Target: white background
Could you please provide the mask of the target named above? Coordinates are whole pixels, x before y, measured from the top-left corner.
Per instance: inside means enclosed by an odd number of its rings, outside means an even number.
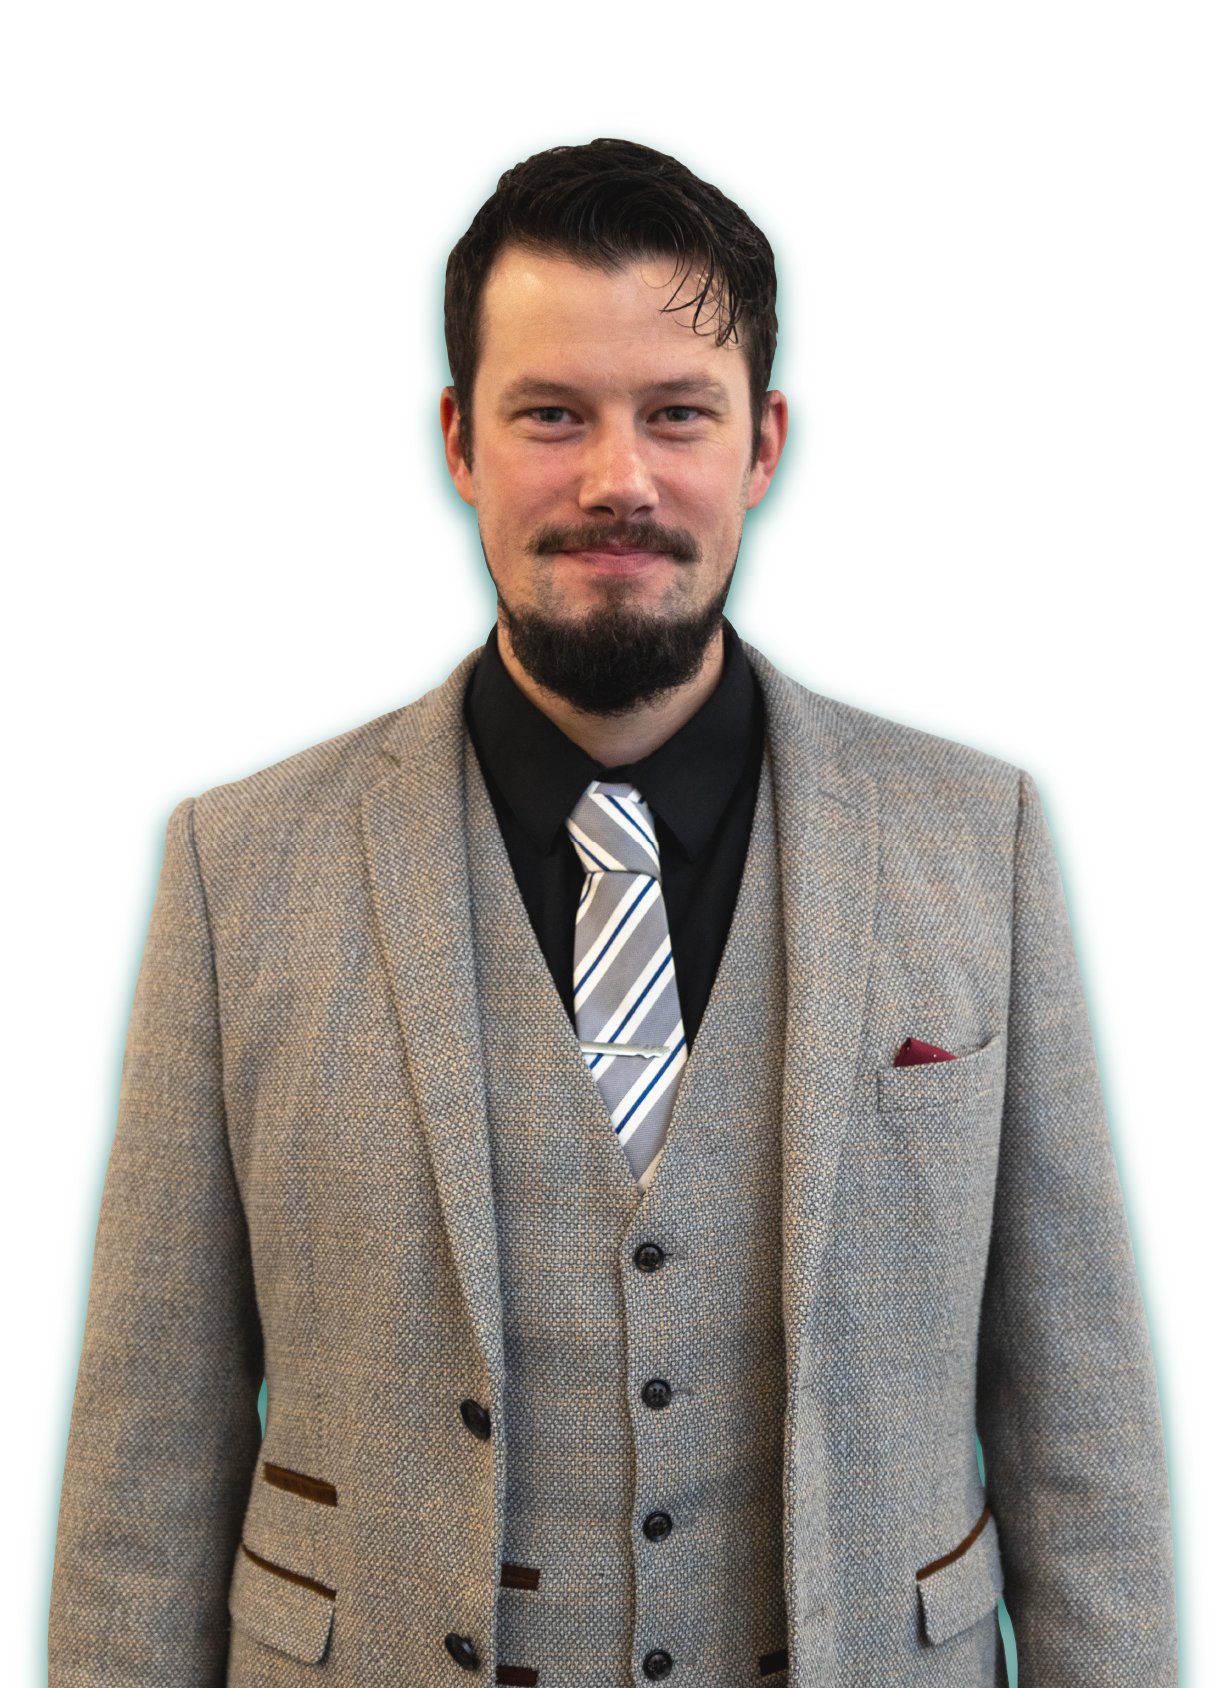
[[[1216,398],[1215,13],[1177,0],[803,4],[738,7],[528,5],[55,3],[12,9],[0,47],[2,427],[7,905],[4,1255],[6,1680],[39,1680],[58,1487],[100,1185],[113,1122],[122,1039],[167,816],[179,798],[240,776],[417,696],[485,635],[493,614],[469,514],[447,485],[434,413],[446,374],[440,320],[444,257],[503,168],[544,145],[624,134],[674,152],[741,202],[770,234],[779,259],[781,335],[776,380],[792,398],[793,437],[774,492],[750,523],[731,611],[741,631],[815,689],[1020,762],[1039,780],[1064,868],[1160,1371],[1174,1491],[1187,1682],[1219,1681],[1204,1605],[1219,1575],[1215,1552],[1215,900],[1213,736]]]

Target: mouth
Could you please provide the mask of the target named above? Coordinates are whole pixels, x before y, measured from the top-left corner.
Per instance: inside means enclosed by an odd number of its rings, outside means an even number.
[[[548,529],[534,537],[532,548],[537,556],[553,555],[567,558],[584,570],[605,577],[624,577],[641,574],[662,562],[681,565],[698,561],[700,553],[696,538],[686,530],[649,521],[599,528],[595,525]]]
[[[641,573],[668,555],[665,551],[618,545],[598,545],[594,547],[564,548],[559,554],[598,574],[617,576],[628,576]]]

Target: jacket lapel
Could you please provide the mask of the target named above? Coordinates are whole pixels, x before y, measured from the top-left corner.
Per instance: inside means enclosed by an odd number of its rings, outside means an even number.
[[[878,848],[874,781],[851,770],[845,751],[849,735],[833,705],[796,686],[751,649],[749,656],[765,695],[776,795],[788,976],[788,1016],[784,1087],[784,1310],[793,1380],[797,1385],[803,1341],[807,1341],[820,1264],[830,1232],[842,1134],[856,1084],[871,949]]]
[[[413,1080],[417,1089],[445,1221],[466,1301],[493,1378],[503,1377],[502,1320],[478,1012],[471,990],[474,973],[466,834],[462,701],[476,653],[439,688],[396,718],[385,748],[399,765],[365,800],[365,826],[375,907]],[[855,1087],[870,957],[878,846],[875,785],[850,767],[846,732],[834,706],[797,686],[746,647],[765,697],[778,822],[788,977],[788,1016],[784,1086],[784,1305],[790,1360],[796,1372],[831,1223],[842,1131]]]
[[[493,1380],[503,1379],[502,1320],[478,1010],[473,993],[474,970],[465,810],[463,697],[478,653],[473,654],[441,686],[396,718],[384,748],[399,766],[365,798],[364,821],[375,908],[412,1077],[418,1096],[441,1206],[462,1290]]]

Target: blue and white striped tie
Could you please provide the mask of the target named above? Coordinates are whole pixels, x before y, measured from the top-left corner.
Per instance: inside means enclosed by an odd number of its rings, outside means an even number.
[[[652,1180],[661,1154],[687,1053],[661,882],[657,841],[651,813],[638,791],[629,785],[593,781],[565,823],[586,873],[575,924],[574,969],[576,1031],[635,1180],[645,1189]]]

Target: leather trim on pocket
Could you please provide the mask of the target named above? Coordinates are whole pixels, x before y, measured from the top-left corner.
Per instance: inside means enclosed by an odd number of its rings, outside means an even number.
[[[337,1489],[332,1484],[265,1461],[263,1467],[264,1481],[272,1486],[314,1502],[333,1507],[338,1505]]]
[[[243,1541],[240,1551],[257,1566],[286,1581],[310,1590],[332,1601],[336,1598],[336,1591],[330,1587],[301,1574],[297,1573],[264,1558],[252,1550]]]
[[[936,1645],[973,1626],[995,1610],[1004,1586],[997,1528],[988,1506],[977,1523],[957,1547],[917,1572],[916,1583],[924,1633],[927,1642]]]
[[[243,1544],[236,1558],[229,1598],[229,1609],[235,1630],[303,1664],[320,1664],[329,1645],[336,1603],[335,1591],[314,1579],[264,1558]]]
[[[954,1563],[965,1554],[981,1534],[991,1516],[989,1504],[987,1504],[977,1522],[960,1544],[949,1553],[934,1561],[916,1572],[916,1580],[921,1581]]]
[[[540,1569],[527,1567],[502,1562],[500,1587],[534,1591],[540,1587]]]

